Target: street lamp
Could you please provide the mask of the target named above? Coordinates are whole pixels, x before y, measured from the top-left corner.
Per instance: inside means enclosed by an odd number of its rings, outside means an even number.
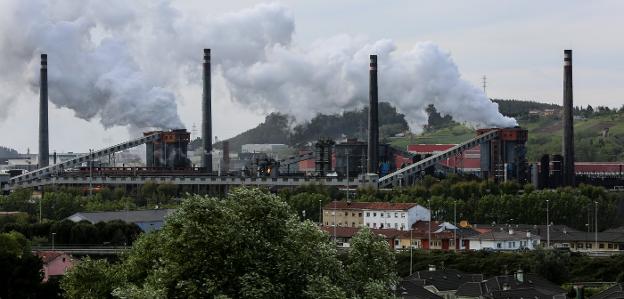
[[[457,243],[456,245],[457,240],[456,236],[456,232],[458,228],[457,225],[456,208],[457,200],[454,200],[454,227],[455,225],[454,232],[453,242],[454,246],[454,250],[457,250],[458,248]]]
[[[322,219],[322,200],[319,199],[319,225],[322,225],[323,224]]]
[[[546,214],[547,234],[547,248],[550,248],[550,229],[549,212],[549,201],[548,199],[546,200],[547,206],[547,210],[546,208],[547,216]]]
[[[428,241],[429,245],[428,252],[431,252],[431,246],[432,248],[431,239],[431,226],[432,218],[431,203],[431,199],[428,199],[428,205],[430,216],[429,222],[428,225]]]
[[[56,233],[54,232],[52,232],[52,251],[56,250],[55,249],[55,244],[54,240],[55,242],[55,237]]]
[[[413,234],[412,236],[413,231],[413,227],[410,227],[410,276],[412,275],[413,271]]]
[[[594,201],[595,207],[595,242],[596,250],[598,250],[598,243],[597,239],[598,227],[597,213],[598,203],[597,201]]]

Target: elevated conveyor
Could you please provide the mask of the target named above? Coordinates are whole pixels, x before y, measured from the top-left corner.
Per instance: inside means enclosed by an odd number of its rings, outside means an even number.
[[[499,130],[492,130],[451,148],[445,151],[424,159],[387,175],[380,178],[379,181],[379,188],[387,188],[400,185],[402,179],[405,179],[409,181],[413,179],[423,171],[429,167],[434,165],[439,162],[459,154],[482,143],[487,142],[499,137]]]
[[[61,172],[65,169],[73,168],[80,165],[85,162],[102,157],[147,143],[159,140],[161,135],[158,133],[154,133],[149,135],[99,150],[77,158],[71,159],[61,163],[45,167],[11,178],[10,183],[11,187],[17,187],[25,184],[31,181],[47,177],[53,174]]]

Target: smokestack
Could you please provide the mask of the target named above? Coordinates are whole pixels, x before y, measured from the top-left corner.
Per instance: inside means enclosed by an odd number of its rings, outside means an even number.
[[[211,64],[210,49],[204,49],[203,76],[202,120],[202,143],[204,151],[202,155],[202,165],[206,173],[212,173],[212,131],[211,108]]]
[[[377,74],[377,55],[370,55],[369,85],[369,108],[368,131],[368,154],[367,173],[378,173],[378,165],[377,161],[378,155],[378,97]]]
[[[48,91],[47,68],[47,54],[41,54],[40,84],[40,111],[39,118],[39,145],[38,160],[40,169],[49,165],[49,151],[48,108]]]
[[[564,78],[563,85],[564,83],[563,100],[563,141],[562,146],[563,164],[563,184],[569,186],[575,185],[574,150],[573,114],[573,95],[572,72],[572,50],[564,50]]]

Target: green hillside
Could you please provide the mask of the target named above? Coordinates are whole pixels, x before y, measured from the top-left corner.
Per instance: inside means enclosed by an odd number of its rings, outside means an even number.
[[[575,132],[575,149],[577,161],[624,161],[624,111],[593,112],[585,118],[577,119],[584,113],[580,112],[574,124]],[[561,152],[562,129],[561,119],[557,116],[535,118],[533,119],[519,119],[519,124],[529,130],[529,139],[527,143],[527,156],[530,161],[538,161],[542,154],[555,154]],[[396,138],[391,141],[392,145],[404,149],[411,143],[459,143],[467,140],[475,136],[474,130],[459,124],[453,124],[445,128],[427,132],[419,135],[409,136],[402,138]]]

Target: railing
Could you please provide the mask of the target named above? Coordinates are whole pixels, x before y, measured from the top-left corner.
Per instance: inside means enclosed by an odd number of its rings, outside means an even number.
[[[132,246],[117,246],[95,245],[64,245],[61,244],[57,245],[41,245],[31,246],[31,251],[35,252],[42,251],[51,251],[62,252],[70,254],[84,254],[105,255],[120,254],[124,252],[129,250]]]

